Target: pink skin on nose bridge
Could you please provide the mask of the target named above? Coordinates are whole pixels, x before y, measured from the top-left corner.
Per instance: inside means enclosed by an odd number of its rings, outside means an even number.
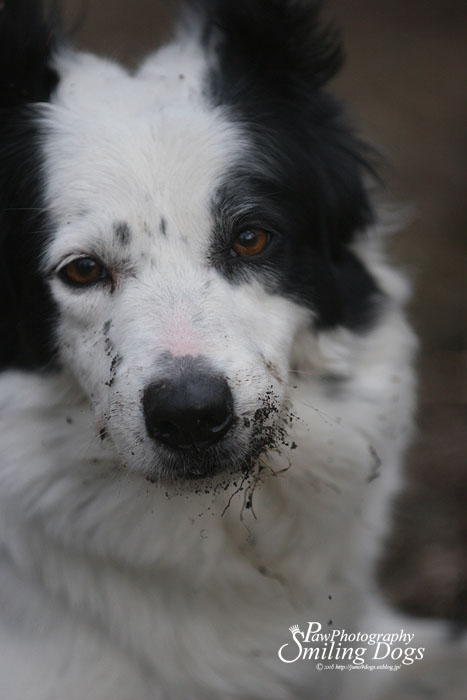
[[[173,318],[168,325],[166,329],[166,336],[163,342],[164,349],[170,352],[173,356],[178,357],[189,355],[195,356],[203,354],[205,349],[202,340],[197,332],[193,328],[191,323],[186,319],[181,320],[180,316],[177,318]]]

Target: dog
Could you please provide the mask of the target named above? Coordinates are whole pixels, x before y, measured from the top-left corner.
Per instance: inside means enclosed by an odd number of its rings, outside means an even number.
[[[344,674],[317,673],[313,663],[292,663],[291,633],[310,628],[359,630],[377,592],[373,571],[389,521],[389,503],[399,486],[404,453],[411,438],[415,400],[414,355],[417,342],[403,314],[409,283],[384,258],[384,229],[370,149],[360,139],[327,85],[343,63],[339,37],[320,22],[320,2],[293,0],[198,0],[185,5],[173,40],[130,72],[115,62],[76,50],[36,0],[4,0],[0,7],[0,227],[2,299],[0,485],[1,557],[0,697],[10,700],[211,700],[246,700],[338,697]]]

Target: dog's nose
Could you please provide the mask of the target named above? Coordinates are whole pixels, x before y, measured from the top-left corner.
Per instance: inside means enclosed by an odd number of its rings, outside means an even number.
[[[143,404],[147,431],[151,437],[171,447],[182,450],[199,449],[220,441],[230,429],[234,421],[233,400],[229,386],[224,378],[207,374],[206,373],[182,373],[175,379],[152,384],[144,391]]]

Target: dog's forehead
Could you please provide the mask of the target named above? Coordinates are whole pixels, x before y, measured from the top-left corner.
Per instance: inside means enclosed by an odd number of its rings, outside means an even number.
[[[47,201],[56,225],[66,232],[68,221],[81,217],[85,222],[95,221],[96,235],[117,236],[123,243],[127,237],[123,225],[127,225],[136,239],[148,233],[177,236],[190,240],[208,232],[211,202],[227,171],[246,147],[244,137],[222,107],[213,108],[205,97],[203,88],[207,67],[201,51],[194,46],[189,50],[175,46],[164,49],[147,60],[135,76],[113,63],[90,55],[66,56],[57,60],[61,74],[59,88],[46,112],[44,142]],[[81,235],[70,231],[70,237]]]

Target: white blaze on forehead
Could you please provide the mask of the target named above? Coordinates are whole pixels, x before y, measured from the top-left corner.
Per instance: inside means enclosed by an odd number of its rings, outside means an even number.
[[[160,216],[164,216],[169,234],[182,233],[187,238],[209,234],[209,204],[225,173],[247,148],[239,128],[228,120],[222,108],[210,106],[203,94],[206,65],[201,49],[192,45],[189,50],[175,46],[165,49],[148,60],[141,71],[133,76],[111,62],[84,54],[62,56],[56,60],[62,78],[51,105],[44,107],[46,133],[44,141],[47,201],[57,225],[64,228],[70,219],[84,210],[103,218],[125,220],[131,225],[142,220],[152,232],[160,232]],[[171,71],[169,57],[174,61]]]

